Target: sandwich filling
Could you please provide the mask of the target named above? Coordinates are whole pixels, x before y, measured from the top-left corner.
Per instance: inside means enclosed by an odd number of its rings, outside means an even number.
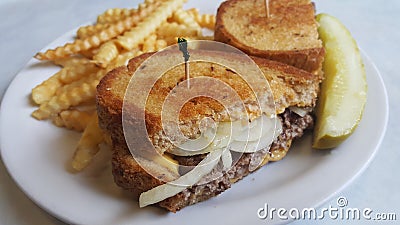
[[[282,131],[282,126],[280,120],[275,116],[270,117],[264,114],[263,115],[250,122],[246,120],[239,120],[231,122],[220,122],[217,126],[213,126],[206,128],[199,138],[185,142],[170,152],[171,154],[179,156],[192,156],[211,152],[218,149],[223,149],[228,147],[231,151],[246,153],[250,153],[258,151],[270,145]]]
[[[169,198],[159,203],[161,206],[173,211],[179,210],[184,205],[191,205],[196,203],[213,197],[228,189],[236,182],[246,176],[251,172],[248,168],[251,161],[254,157],[265,158],[257,153],[245,153],[234,166],[221,177],[210,182],[203,182],[209,175],[207,175],[195,185],[187,188],[178,194],[177,196],[183,204],[179,205],[174,205],[174,198]],[[306,129],[309,129],[313,127],[314,120],[309,111],[302,109],[301,114],[308,111],[308,113],[302,116],[288,109],[277,117],[282,121],[282,132],[279,136],[273,143],[268,150],[266,161],[277,161],[282,159],[286,155],[288,148],[293,139],[301,137]],[[203,158],[200,156],[193,157],[180,157],[176,158],[180,164],[184,164],[188,165],[192,164],[196,164]]]
[[[233,164],[232,155],[236,153],[241,153],[250,156],[250,162],[246,171],[253,171],[269,161],[276,161],[283,157],[286,153],[279,152],[281,145],[287,145],[287,137],[290,141],[293,137],[301,136],[304,129],[309,127],[312,122],[312,118],[308,115],[310,110],[293,107],[292,109],[279,116],[268,116],[264,114],[260,117],[250,122],[241,120],[230,122],[221,122],[216,126],[209,127],[203,131],[200,137],[193,141],[185,142],[173,150],[168,153],[177,158],[184,159],[191,159],[198,162],[191,164],[194,168],[174,181],[161,185],[142,193],[139,199],[140,208],[162,201],[179,193],[195,185],[204,185],[214,181],[217,174],[227,173],[235,168]],[[285,128],[293,118],[301,118],[296,120],[301,122],[301,129],[290,127],[290,133]],[[222,165],[222,169],[217,166],[220,161]],[[298,132],[299,134],[290,134],[294,132]],[[236,163],[241,160],[242,156]],[[204,148],[200,150],[196,149]]]

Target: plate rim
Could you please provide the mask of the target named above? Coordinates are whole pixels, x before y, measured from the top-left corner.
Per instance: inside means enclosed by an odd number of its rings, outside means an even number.
[[[389,111],[390,107],[389,106],[389,99],[387,89],[380,71],[376,65],[372,60],[368,54],[364,51],[362,47],[358,46],[362,57],[364,59],[369,63],[372,68],[376,73],[378,79],[383,91],[385,110],[383,125],[383,131],[379,137],[378,141],[372,153],[368,159],[358,171],[346,182],[336,191],[315,206],[316,209],[327,202],[340,192],[342,191],[357,179],[361,175],[362,175],[372,162],[380,150],[383,141],[386,135],[389,119],[390,112]],[[365,65],[365,61],[363,61],[364,67]]]

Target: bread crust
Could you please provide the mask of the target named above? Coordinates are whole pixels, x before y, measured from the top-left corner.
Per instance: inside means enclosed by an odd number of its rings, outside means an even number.
[[[237,3],[238,5],[249,0],[230,0],[222,3],[218,10],[215,29],[215,40],[234,46],[246,53],[251,55],[281,62],[307,71],[317,75],[321,69],[325,54],[325,51],[320,41],[315,42],[314,44],[309,44],[314,47],[303,48],[294,45],[292,49],[287,49],[283,50],[277,49],[272,50],[255,47],[251,45],[235,32],[236,33],[231,32],[231,24],[226,24],[225,16],[235,16],[229,14],[233,9]],[[307,12],[302,19],[309,21],[312,19],[313,23],[313,27],[315,35],[314,39],[318,39],[317,26],[316,22],[313,18],[314,5],[308,1],[303,1],[308,8]],[[283,11],[278,13],[287,13],[290,17],[290,12]],[[260,18],[251,18],[254,21]],[[287,4],[294,1],[288,0]],[[274,1],[270,1],[270,4],[274,4]],[[305,38],[304,42],[310,41]],[[266,31],[260,30],[259,32],[268,32]],[[258,36],[254,34],[254,39]],[[284,24],[290,26],[290,25]]]

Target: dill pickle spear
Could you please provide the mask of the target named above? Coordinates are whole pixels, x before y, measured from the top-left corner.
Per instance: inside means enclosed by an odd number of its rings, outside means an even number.
[[[313,148],[320,149],[328,149],[336,147],[349,137],[353,133],[360,121],[363,113],[367,98],[367,86],[365,70],[357,43],[343,24],[336,18],[327,14],[319,14],[316,19],[320,25],[318,31],[326,51],[326,56],[323,64],[323,68],[325,75],[325,79],[322,84],[316,114],[317,119],[314,131]]]

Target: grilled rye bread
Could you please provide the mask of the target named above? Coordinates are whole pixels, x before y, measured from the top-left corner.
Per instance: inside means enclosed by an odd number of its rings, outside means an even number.
[[[122,124],[122,107],[126,88],[133,74],[151,54],[145,54],[131,60],[127,66],[117,68],[110,72],[103,78],[98,87],[97,102],[100,127],[111,135],[113,143],[113,160],[112,160],[114,180],[121,187],[132,192],[139,193],[146,191],[163,183],[142,169],[133,158],[125,141]],[[300,116],[286,109],[291,106],[304,107],[314,107],[320,83],[319,78],[307,72],[281,63],[254,57],[252,59],[258,64],[265,77],[269,81],[276,103],[276,109],[283,126],[283,131],[271,146],[269,154],[264,164],[269,160],[276,161],[283,157],[288,150],[293,139],[302,135],[303,130],[312,127],[313,122],[312,117],[308,114]],[[184,207],[209,198],[216,195],[229,188],[231,184],[250,173],[248,167],[251,159],[255,153],[245,153],[233,167],[220,178],[207,184],[195,185],[174,196],[157,203],[160,206],[174,212]],[[218,116],[222,112],[219,105],[201,98],[197,103],[181,109],[181,121],[190,121],[195,117],[199,121],[198,115],[205,115],[214,116],[218,122]],[[191,63],[191,73],[195,76],[196,72],[205,76],[211,76],[223,79],[234,77],[235,72],[210,62]],[[154,110],[146,110],[146,122],[150,138],[156,146],[159,142],[162,135],[159,114]],[[186,76],[182,73],[171,72],[169,75],[163,76],[162,81],[156,89],[163,90],[170,85],[174,86]],[[148,162],[153,173],[170,180],[174,179],[174,174],[167,169],[161,167],[153,162]],[[214,57],[224,57],[229,60],[234,60],[234,55],[218,52],[205,52],[212,62]],[[184,164],[187,158],[183,157],[175,159]],[[242,97],[252,98],[247,94],[242,92]],[[169,148],[165,143],[159,148]],[[191,157],[192,162],[198,160]],[[188,127],[196,125],[192,123]],[[240,82],[237,80],[230,83]],[[181,69],[177,71],[185,71]]]
[[[325,52],[317,30],[318,25],[315,19],[315,8],[313,3],[308,0],[269,0],[269,7],[270,14],[268,19],[265,6],[266,0],[230,0],[222,3],[218,10],[215,31],[215,40],[234,46],[251,55],[278,61],[288,64],[315,74],[320,74]]]
[[[158,203],[157,205],[171,212],[176,212],[185,207],[214,197],[228,189],[235,183],[251,173],[249,166],[254,153],[245,153],[231,169],[221,177],[208,183],[199,185],[194,185],[177,194]],[[113,144],[112,171],[115,183],[122,188],[137,195],[164,183],[147,173],[133,158],[126,144]],[[304,131],[313,127],[313,117],[308,114],[302,117],[288,110],[279,116],[283,123],[283,132],[273,144],[269,150],[270,152],[267,159],[263,163],[264,166],[268,161],[277,161],[283,158],[287,153],[291,145],[293,139],[301,137]],[[159,176],[174,177],[166,169],[158,171]],[[157,165],[153,165],[154,170],[157,170]]]

